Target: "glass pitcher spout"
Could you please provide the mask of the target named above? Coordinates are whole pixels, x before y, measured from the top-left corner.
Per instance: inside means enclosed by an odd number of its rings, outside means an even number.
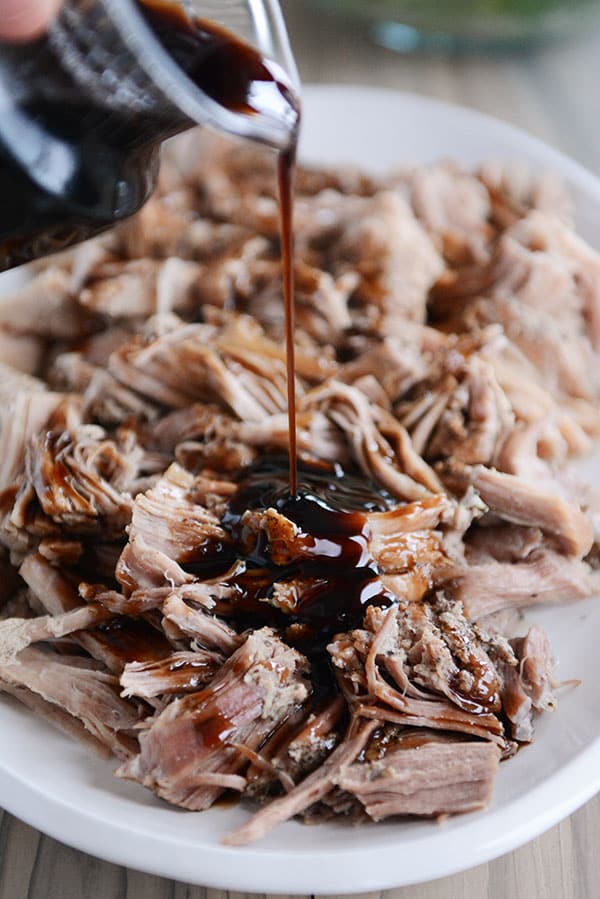
[[[184,119],[279,148],[287,146],[295,123],[287,105],[272,96],[261,103],[259,96],[252,109],[235,108],[222,102],[194,78],[173,50],[173,45],[163,40],[165,16],[191,26],[204,23],[222,29],[222,33],[258,51],[269,67],[270,80],[279,83],[283,97],[287,92],[297,98],[300,89],[298,73],[281,9],[277,0],[141,0],[71,0],[49,35],[72,75],[89,89],[104,92],[103,103],[113,106],[123,104],[131,110],[169,117],[179,126]],[[219,65],[213,54],[206,59],[206,67]],[[230,70],[240,62],[230,58]],[[160,27],[151,27],[160,18]]]

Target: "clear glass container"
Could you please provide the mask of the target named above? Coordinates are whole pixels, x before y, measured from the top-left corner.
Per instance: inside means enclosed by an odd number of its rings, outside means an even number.
[[[0,46],[0,194],[3,200],[0,221],[0,271],[62,248],[94,234],[138,210],[156,184],[158,149],[165,138],[199,123],[281,149],[290,142],[290,125],[280,113],[266,109],[253,113],[228,109],[203,92],[169,53],[147,23],[135,0],[68,0],[46,36],[28,44]],[[274,61],[285,83],[297,90],[297,75],[278,0],[211,0],[175,3],[170,0],[152,0],[152,8],[166,11],[179,7],[198,18],[222,25]]]
[[[49,31],[48,41],[62,65],[83,88],[105,105],[169,116],[178,121],[185,119],[278,147],[285,146],[290,136],[285,124],[275,117],[234,112],[221,106],[204,93],[175,62],[145,22],[137,3],[132,0],[68,0],[60,16]],[[155,8],[181,6],[193,16],[221,25],[257,49],[265,56],[280,63],[290,81],[297,87],[298,76],[279,3],[275,0],[182,0],[178,3],[169,0],[163,3],[152,3]]]

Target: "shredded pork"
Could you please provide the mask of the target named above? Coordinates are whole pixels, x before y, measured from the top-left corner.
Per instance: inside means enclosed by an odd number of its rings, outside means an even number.
[[[288,452],[286,389],[276,190],[272,161],[253,148],[189,134],[170,149],[157,193],[137,216],[100,238],[37,266],[30,282],[0,300],[0,689],[121,765],[116,772],[186,810],[205,810],[229,790],[262,807],[228,841],[236,845],[256,840],[289,817],[373,819],[410,815],[433,817],[482,809],[490,799],[498,764],[534,737],[536,716],[557,706],[552,650],[540,626],[514,633],[515,610],[541,603],[572,602],[598,592],[595,500],[564,474],[569,459],[588,451],[600,431],[600,256],[573,231],[568,197],[556,181],[495,163],[472,173],[450,164],[404,170],[379,180],[355,171],[299,171],[296,237],[298,447],[304,464],[363,486],[379,499],[347,516],[343,541],[326,540],[279,503],[235,510],[245,473]]]

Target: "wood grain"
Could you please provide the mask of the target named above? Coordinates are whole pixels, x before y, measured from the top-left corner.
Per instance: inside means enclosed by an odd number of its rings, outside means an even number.
[[[362,29],[324,14],[312,15],[304,2],[284,1],[301,70],[306,81],[372,84],[397,88],[459,102],[508,120],[559,147],[592,169],[600,173],[600,120],[596,85],[600,66],[600,34],[590,35],[583,42],[567,44],[541,53],[503,59],[469,59],[401,58],[388,51],[375,49]],[[594,899],[599,896],[600,796],[579,812],[532,843],[489,864],[446,879],[385,894],[388,899]],[[0,819],[0,899],[253,899],[248,895],[190,887],[104,863],[56,843],[4,813]],[[439,152],[444,154],[443,135],[439,136]]]

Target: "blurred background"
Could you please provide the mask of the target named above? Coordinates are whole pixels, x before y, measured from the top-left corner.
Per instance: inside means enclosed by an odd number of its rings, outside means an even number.
[[[282,0],[303,80],[307,83],[353,83],[392,87],[463,104],[509,121],[563,150],[600,175],[600,0],[299,0]],[[435,135],[443,156],[443,134]]]

